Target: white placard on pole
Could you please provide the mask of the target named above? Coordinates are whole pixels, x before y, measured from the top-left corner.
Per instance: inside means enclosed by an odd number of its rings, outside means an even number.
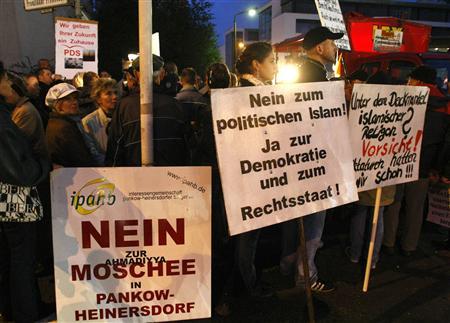
[[[358,199],[355,183],[344,94],[343,81],[333,82],[277,85],[213,90],[212,99],[213,124],[230,233],[234,235],[316,212],[354,201]]]
[[[57,320],[61,322],[91,321],[98,320],[105,322],[138,322],[184,320],[211,317],[211,204],[210,167],[145,167],[141,168],[62,168],[52,172],[51,180],[53,241],[54,249]]]
[[[354,156],[353,162],[357,180],[358,191],[364,191],[376,188],[418,180],[419,172],[419,164],[425,113],[428,100],[429,91],[428,87],[414,86],[405,86],[362,84],[355,84],[352,95],[349,120],[350,124],[350,139],[352,144]]]
[[[79,72],[86,72],[90,71],[98,73],[98,22],[78,19],[58,17],[55,20],[55,73],[63,76],[70,80]]]
[[[316,6],[320,19],[322,26],[329,28],[332,32],[343,33],[344,35],[341,39],[335,40],[335,42],[338,48],[346,50],[351,50],[349,39],[344,20],[340,6],[338,0],[315,0]]]

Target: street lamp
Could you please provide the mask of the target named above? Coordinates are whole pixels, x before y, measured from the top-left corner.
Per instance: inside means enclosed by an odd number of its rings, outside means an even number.
[[[238,50],[237,37],[237,28],[236,17],[240,15],[246,13],[251,17],[255,16],[257,14],[257,10],[254,8],[250,8],[250,9],[242,11],[239,12],[234,15],[233,22],[233,32],[234,36],[233,43],[233,51],[234,55],[233,64],[235,70],[235,66],[237,59]]]

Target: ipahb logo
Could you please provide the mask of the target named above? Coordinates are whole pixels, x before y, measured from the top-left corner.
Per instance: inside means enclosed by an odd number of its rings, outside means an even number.
[[[116,200],[116,196],[113,194],[115,189],[115,184],[111,183],[105,178],[98,178],[90,181],[83,185],[78,192],[74,192],[70,197],[71,201],[71,206],[73,206],[78,213],[82,215],[88,215],[94,212],[99,208],[104,205],[113,205]]]

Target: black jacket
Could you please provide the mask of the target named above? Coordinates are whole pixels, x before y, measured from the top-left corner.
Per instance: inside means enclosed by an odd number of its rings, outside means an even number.
[[[51,161],[56,164],[66,167],[93,167],[97,166],[90,152],[85,140],[76,121],[71,118],[71,117],[52,112],[47,126],[46,135],[47,144]]]
[[[188,164],[189,156],[185,137],[186,131],[186,125],[181,106],[174,98],[164,94],[158,93],[153,93],[153,128],[154,166],[182,166]],[[141,166],[140,105],[140,93],[133,93],[122,99],[114,113],[108,131],[108,145],[105,162],[106,166]]]
[[[321,82],[328,81],[327,77],[327,72],[324,65],[317,61],[310,58],[306,58],[300,66],[299,71],[299,83],[316,82]]]
[[[448,113],[450,105],[450,99],[441,93],[435,85],[427,85],[430,89],[430,93],[428,101],[424,124],[422,144],[420,158],[419,177],[424,178],[428,178],[430,171],[436,171],[440,173],[444,170],[447,161],[441,157],[445,147],[447,131],[449,131],[450,121],[450,116]]]
[[[32,153],[31,145],[25,137],[15,125],[12,121],[6,106],[0,103],[0,182],[16,185],[25,186],[34,186],[43,180],[48,174],[50,167],[47,161]]]

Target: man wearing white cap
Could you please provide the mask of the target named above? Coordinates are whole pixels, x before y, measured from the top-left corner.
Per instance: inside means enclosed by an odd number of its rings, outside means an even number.
[[[95,145],[89,137],[84,134],[78,103],[78,90],[72,85],[65,83],[61,83],[52,87],[48,92],[46,98],[46,105],[52,109],[46,132],[46,138],[50,157],[53,163],[65,167],[93,167],[98,166],[93,157],[92,151],[95,149]]]

